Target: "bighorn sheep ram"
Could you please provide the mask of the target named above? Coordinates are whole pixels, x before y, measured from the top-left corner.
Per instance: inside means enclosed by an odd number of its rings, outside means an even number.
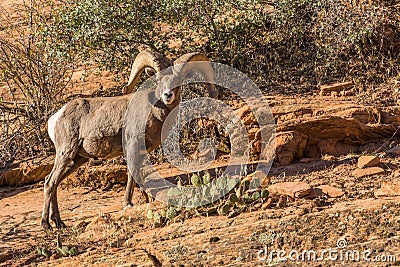
[[[60,217],[57,199],[57,188],[61,181],[90,158],[114,158],[123,154],[122,133],[124,117],[130,102],[137,101],[131,105],[139,107],[144,104],[150,105],[149,100],[151,94],[160,100],[153,106],[150,114],[144,114],[138,109],[135,115],[133,124],[141,128],[146,128],[146,135],[147,153],[161,144],[160,134],[163,123],[162,119],[174,108],[179,104],[181,87],[169,88],[164,84],[170,84],[177,74],[175,71],[161,77],[154,91],[139,91],[135,93],[131,93],[141,74],[147,68],[152,68],[157,73],[170,66],[170,61],[160,54],[146,50],[138,54],[133,64],[129,82],[125,89],[126,95],[115,97],[81,98],[70,101],[48,120],[48,133],[55,146],[56,152],[54,166],[50,174],[46,179],[44,185],[44,205],[42,215],[41,224],[44,229],[52,229],[49,220],[49,212],[51,219],[58,228],[66,227]],[[174,61],[174,66],[180,64],[180,73],[189,71],[189,68],[182,67],[186,63],[196,61],[210,61],[204,55],[197,53],[188,53]],[[136,171],[128,171],[128,181],[123,202],[124,207],[132,206],[132,194],[135,183],[132,175],[137,175]],[[198,71],[204,75],[209,75],[208,80],[213,81],[213,71],[210,64],[200,64],[204,69]],[[214,85],[210,82],[208,86],[209,94],[213,97],[217,96]]]

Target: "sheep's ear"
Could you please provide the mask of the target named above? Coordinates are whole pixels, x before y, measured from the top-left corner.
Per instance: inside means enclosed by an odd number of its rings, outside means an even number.
[[[156,74],[156,70],[152,69],[154,68],[146,67],[145,70],[146,75],[149,77],[150,77]]]

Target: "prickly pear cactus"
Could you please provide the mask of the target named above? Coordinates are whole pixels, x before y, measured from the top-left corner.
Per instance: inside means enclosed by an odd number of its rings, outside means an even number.
[[[205,185],[206,185],[210,183],[211,181],[211,174],[207,171],[206,170],[202,178],[204,186]]]
[[[66,246],[62,246],[61,248],[59,247],[57,248],[60,253],[64,256],[68,256],[69,254],[69,248]]]
[[[247,191],[248,190],[250,185],[250,181],[249,180],[245,180],[244,182],[243,180],[241,187],[242,185],[243,191]]]
[[[200,177],[196,174],[193,174],[191,177],[191,181],[192,185],[196,186],[200,186],[201,185],[201,181]]]
[[[69,251],[70,252],[68,252],[70,256],[74,256],[78,255],[78,251],[76,247],[72,247]]]
[[[261,183],[260,180],[260,179],[255,178],[257,179],[252,179],[249,185],[250,190],[251,189],[255,189],[259,187]]]
[[[181,195],[181,190],[177,187],[172,187],[168,190],[167,195],[169,197],[175,197]]]
[[[197,193],[193,199],[193,205],[196,206],[200,206],[201,204],[201,200],[202,202],[200,195],[198,194]]]
[[[260,199],[260,193],[261,192],[257,191],[252,194],[252,198],[253,200],[257,200]]]
[[[147,213],[147,218],[150,220],[154,219],[153,218],[153,211],[152,210],[148,210]]]
[[[202,195],[204,199],[208,199],[210,196],[211,191],[211,187],[209,186],[204,186],[202,190]]]
[[[239,198],[237,197],[236,193],[232,193],[229,197],[229,201],[232,203],[234,203],[239,202]]]
[[[44,248],[38,247],[37,248],[38,255],[45,256],[47,258],[49,258],[51,256],[51,252]]]
[[[238,180],[237,180],[234,178],[227,178],[227,186],[229,191],[236,187],[237,183],[238,185]]]
[[[235,193],[237,197],[237,198],[241,198],[242,194],[242,189],[239,187],[235,189]]]
[[[229,211],[231,206],[228,204],[224,204],[219,208],[218,212],[220,215],[224,215],[228,214]]]
[[[167,219],[171,220],[177,216],[177,212],[175,208],[173,207],[169,207],[166,213],[166,215]]]
[[[153,214],[153,218],[154,222],[159,222],[160,224],[161,220],[161,216],[158,212],[154,212]]]
[[[267,198],[269,195],[269,191],[265,189],[261,190],[261,194],[260,192],[261,198]]]

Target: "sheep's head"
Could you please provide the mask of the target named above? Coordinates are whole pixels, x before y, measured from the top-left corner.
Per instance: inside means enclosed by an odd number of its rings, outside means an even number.
[[[199,53],[190,53],[183,55],[174,61],[173,67],[170,61],[160,54],[149,50],[144,50],[138,54],[134,61],[128,85],[124,89],[124,93],[131,93],[134,87],[138,81],[142,72],[145,71],[150,74],[152,69],[155,73],[155,81],[157,85],[156,92],[157,97],[165,104],[168,105],[179,103],[180,97],[181,84],[195,71],[196,71],[202,75],[208,83],[209,95],[214,98],[217,98],[218,94],[214,85],[214,72],[207,57]]]
[[[161,72],[156,74],[156,85],[157,83],[156,92],[156,97],[159,99],[167,106],[179,103],[180,99],[181,85],[180,87],[181,80],[181,76],[177,73],[174,72],[172,67]]]
[[[203,76],[207,84],[210,97],[216,98],[218,95],[214,85],[214,73],[208,58],[199,53],[188,53],[175,60],[173,66],[156,74],[157,87],[156,94],[166,106],[179,103],[181,92],[181,85],[184,84],[187,79],[196,72]]]

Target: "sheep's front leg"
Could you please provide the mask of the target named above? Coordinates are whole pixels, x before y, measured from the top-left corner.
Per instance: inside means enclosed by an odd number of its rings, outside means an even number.
[[[133,177],[131,173],[128,170],[128,179],[127,181],[126,190],[123,201],[123,207],[124,209],[133,207],[132,200],[133,191],[136,184],[136,182]]]
[[[127,143],[126,160],[128,167],[128,179],[126,188],[126,192],[123,201],[123,208],[128,208],[133,206],[132,201],[132,197],[135,185],[137,184],[135,179],[139,179],[139,174],[144,160],[147,155],[147,150],[139,146],[140,143],[145,143],[137,140],[129,140]],[[147,203],[149,203],[147,194],[145,195]],[[140,179],[139,184],[142,182]]]
[[[138,172],[136,175],[136,176],[130,174],[130,172],[128,172],[128,180],[127,184],[126,191],[123,202],[123,207],[124,209],[129,208],[133,206],[132,201],[133,191],[137,184],[135,179],[133,178],[136,177],[141,177]],[[150,203],[150,199],[151,199],[147,193],[142,189],[138,186],[138,188],[145,199],[146,203]]]

